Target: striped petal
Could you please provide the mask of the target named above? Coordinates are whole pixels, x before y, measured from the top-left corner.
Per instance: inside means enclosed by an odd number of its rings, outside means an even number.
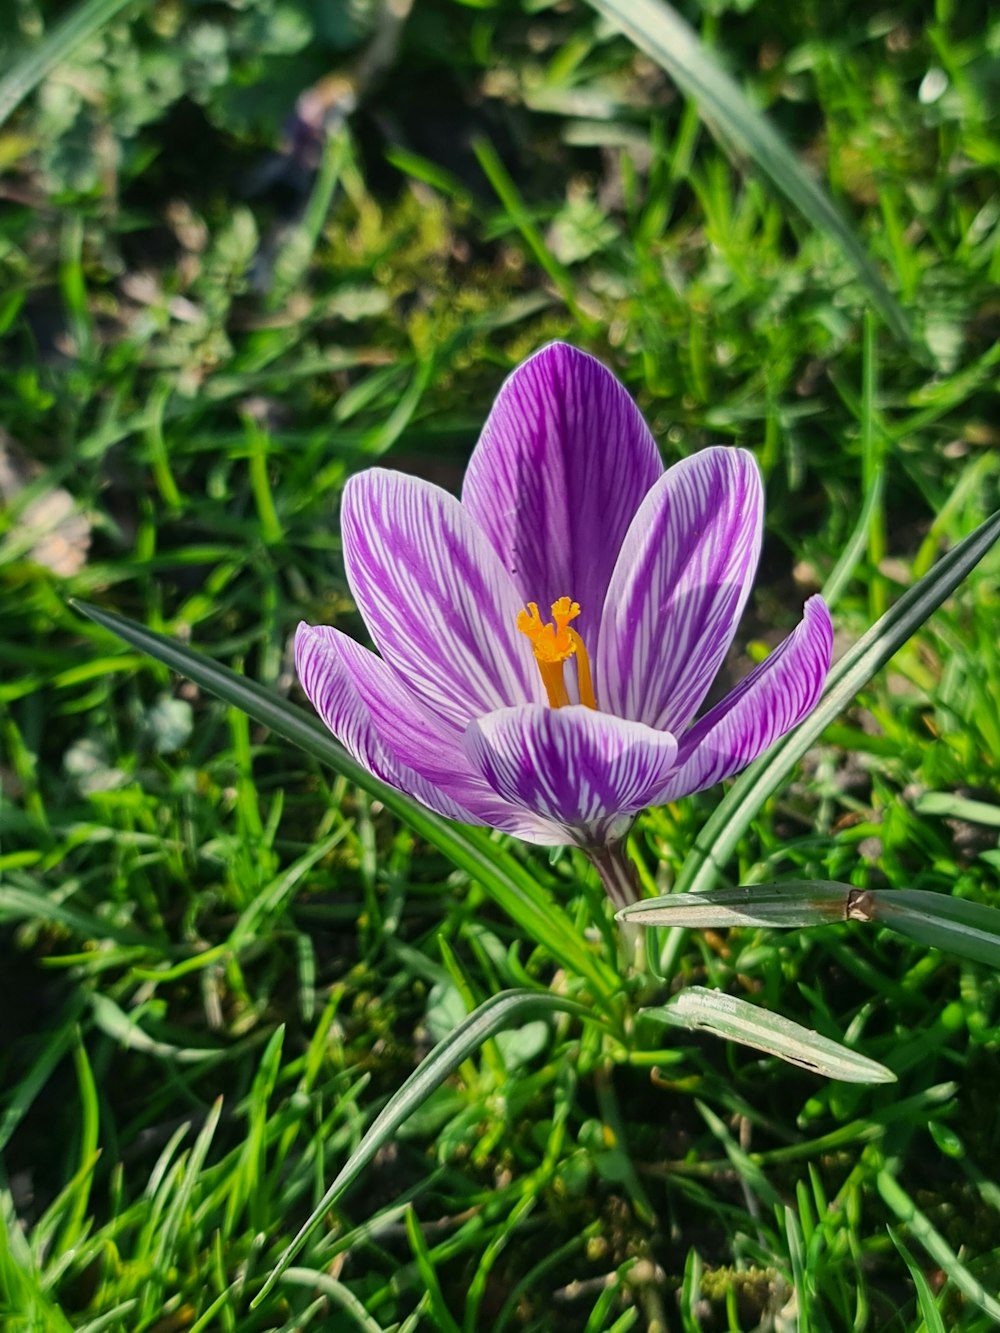
[[[752,584],[760,550],[763,515],[762,481],[756,462],[747,451],[714,446],[671,467],[645,498],[626,536],[605,600],[598,644],[597,695],[600,708],[679,734],[695,715],[730,646]]]
[[[657,795],[656,803],[663,803],[702,790],[740,771],[807,716],[819,700],[832,659],[833,631],[829,612],[822,598],[815,595],[805,605],[803,619],[792,634],[733,691],[703,717],[681,738],[677,769]]]
[[[557,844],[565,840],[562,830],[502,800],[472,767],[465,753],[461,730],[432,713],[402,683],[389,666],[370,651],[333,628],[300,624],[295,639],[296,667],[304,689],[327,726],[355,758],[377,776],[440,814],[465,822],[496,827],[530,841]]]
[[[657,447],[633,400],[615,376],[596,359],[565,344],[556,343],[542,349],[517,368],[503,384],[468,466],[462,494],[463,504],[484,531],[523,598],[546,608],[563,595],[572,597],[583,609],[576,627],[587,642],[594,641],[606,590],[624,537],[643,497],[664,471]]]
[[[471,718],[507,705],[540,699],[542,686],[526,638],[515,629],[522,602],[493,549],[457,500],[441,489],[412,476],[375,468],[351,478],[345,489],[341,520],[345,563],[350,586],[369,631],[382,656],[436,715],[464,727]]]
[[[375,776],[440,814],[464,822],[477,822],[471,814],[449,796],[405,765],[385,743],[375,726],[371,714],[339,659],[312,627],[300,624],[295,641],[296,670],[303,689],[327,727],[355,760]]]
[[[565,828],[564,840],[588,847],[622,835],[636,814],[663,785],[676,760],[677,745],[673,736],[578,705],[557,708],[530,705],[499,710],[471,724],[466,734],[466,750],[473,764],[499,796]]]

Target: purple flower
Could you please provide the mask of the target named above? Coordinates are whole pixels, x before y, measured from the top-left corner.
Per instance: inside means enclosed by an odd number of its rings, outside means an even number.
[[[743,450],[713,446],[664,470],[654,439],[624,387],[597,360],[566,345],[553,343],[528,359],[503,384],[469,465],[460,501],[432,484],[378,467],[351,478],[343,496],[342,531],[347,578],[380,657],[333,628],[299,625],[295,660],[303,687],[325,723],[353,756],[377,776],[444,816],[495,827],[540,844],[572,843],[592,850],[622,837],[639,810],[701,790],[741,770],[814,707],[831,663],[832,625],[823,599],[812,596],[795,631],[724,700],[694,720],[732,641],[757,567],[762,531],[762,481],[754,458]]]

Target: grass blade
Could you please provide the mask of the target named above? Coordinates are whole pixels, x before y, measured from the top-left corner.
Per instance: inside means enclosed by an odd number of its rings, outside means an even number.
[[[1000,1302],[991,1296],[960,1260],[948,1244],[886,1168],[878,1173],[876,1181],[879,1194],[900,1222],[906,1225],[912,1237],[919,1242],[957,1288],[994,1321],[1000,1321]]]
[[[18,106],[56,67],[67,59],[77,47],[88,40],[123,9],[131,0],[84,0],[44,38],[37,48],[21,58],[0,81],[0,127],[4,124]]]
[[[616,972],[584,942],[570,920],[546,890],[512,855],[495,842],[486,830],[455,825],[417,805],[354,762],[317,719],[253,681],[178,642],[116,614],[73,599],[72,605],[81,613],[230,704],[326,764],[377,799],[452,862],[475,879],[510,918],[575,975],[588,981],[598,996],[609,1002],[621,988]]]
[[[949,551],[920,581],[913,585],[832,669],[821,701],[810,716],[744,772],[737,780],[701,830],[679,873],[676,888],[679,893],[705,891],[715,881],[763,803],[778,789],[801,757],[858,692],[947,598],[1000,538],[1000,511],[996,512],[956,547]]]
[[[915,340],[904,314],[852,230],[821,186],[808,173],[785,141],[763,114],[756,110],[733,79],[703,45],[694,29],[664,0],[588,0],[593,7],[657,63],[696,104],[709,126],[737,151],[753,162],[815,227],[835,241],[849,259],[889,328],[899,340],[914,347]]]
[[[884,1083],[897,1081],[894,1073],[878,1063],[779,1015],[722,992],[700,987],[688,987],[663,1006],[641,1011],[645,1015],[675,1027],[703,1031],[777,1056],[785,1061],[829,1078],[851,1083]]]
[[[288,1269],[283,1276],[284,1283],[301,1287],[311,1292],[320,1292],[350,1318],[350,1328],[361,1333],[384,1333],[382,1325],[367,1313],[363,1304],[348,1286],[326,1273],[303,1269]]]
[[[1000,827],[1000,805],[966,798],[949,792],[939,792],[931,791],[925,793],[914,802],[914,808],[918,814],[932,815],[995,827]]]
[[[469,1016],[433,1050],[390,1099],[370,1126],[356,1149],[281,1257],[250,1307],[256,1308],[266,1297],[321,1222],[325,1213],[347,1188],[358,1178],[380,1149],[414,1110],[452,1073],[487,1040],[499,1032],[545,1014],[558,1011],[589,1017],[594,1017],[584,1006],[551,993],[512,989],[490,998]]]
[[[888,1227],[889,1236],[908,1268],[917,1296],[919,1311],[924,1324],[915,1333],[946,1333],[946,1329],[930,1284],[921,1267],[894,1228]]]

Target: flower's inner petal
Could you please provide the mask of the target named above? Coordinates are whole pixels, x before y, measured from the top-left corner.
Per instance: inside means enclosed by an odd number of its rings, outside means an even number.
[[[677,745],[673,736],[578,705],[555,709],[531,705],[497,711],[470,724],[464,741],[472,763],[498,795],[566,828],[568,841],[593,846],[621,833],[656,790],[663,785],[676,760]]]
[[[605,592],[625,534],[644,496],[663,471],[658,449],[634,402],[615,376],[593,357],[558,342],[542,349],[516,369],[503,384],[471,459],[462,491],[462,501],[491,542],[523,598],[549,606],[571,588],[583,609],[577,631],[591,644],[595,643]]]
[[[759,470],[752,455],[742,450],[718,447],[705,450],[671,467],[644,500],[628,532],[605,599],[598,649],[597,692],[603,709],[680,734],[697,711],[731,643],[750,590],[760,552],[764,498]]]
[[[342,522],[345,564],[351,588],[367,627],[381,654],[434,713],[463,727],[473,717],[503,706],[542,698],[541,687],[526,640],[515,629],[521,603],[496,554],[458,501],[436,486],[404,474],[376,468],[352,477],[344,491]]]
[[[742,770],[811,712],[820,697],[831,663],[834,630],[824,599],[815,595],[806,603],[802,622],[739,686],[691,727],[681,739],[677,768],[657,795],[657,804],[702,790]]]

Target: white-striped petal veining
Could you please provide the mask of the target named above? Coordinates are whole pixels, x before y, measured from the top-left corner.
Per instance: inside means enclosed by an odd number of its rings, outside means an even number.
[[[546,346],[518,367],[503,384],[470,461],[462,491],[462,502],[488,537],[525,601],[534,601],[545,608],[562,596],[571,596],[583,608],[576,628],[588,644],[595,645],[603,599],[623,539],[643,497],[664,471],[658,449],[632,398],[613,374],[596,359],[563,343]]]
[[[302,684],[326,723],[356,759],[385,781],[449,818],[483,823],[543,845],[570,842],[590,849],[622,837],[640,808],[695,792],[740,770],[802,718],[817,701],[829,668],[832,640],[830,617],[820,598],[810,600],[799,628],[721,704],[690,725],[731,642],[756,570],[762,529],[762,480],[752,456],[738,449],[709,448],[664,473],[654,442],[626,390],[593,357],[556,343],[519,366],[500,392],[470,464],[461,504],[438,487],[402,474],[375,468],[352,479],[345,488],[342,527],[348,580],[381,658],[331,628],[300,627],[295,656]],[[581,706],[549,707],[528,639],[515,627],[523,604],[537,601],[541,610],[568,595],[583,609],[574,626],[591,652],[599,711]],[[570,699],[577,698],[571,663],[565,670]]]
[[[762,531],[763,493],[759,470],[752,454],[736,449],[713,446],[671,467],[644,500],[627,534],[605,598],[598,650],[597,693],[601,705],[613,712],[679,734],[695,714],[727,652],[750,591],[759,555]]]
[[[404,474],[375,468],[353,477],[345,488],[342,513],[344,555],[349,583],[366,625],[381,654],[423,701],[442,717],[463,726],[472,718],[494,709],[544,697],[528,643],[515,627],[522,601],[482,532],[456,499],[434,485]]]
[[[821,596],[808,599],[801,623],[737,688],[693,725],[681,738],[677,768],[654,798],[658,804],[700,791],[742,770],[808,715],[819,700],[832,660],[833,630],[829,612]]]
[[[556,846],[565,840],[562,829],[521,806],[504,801],[472,766],[466,755],[460,731],[433,714],[405,689],[385,662],[334,628],[299,625],[295,641],[296,668],[303,688],[328,727],[351,755],[379,778],[433,810],[455,820],[497,828],[530,842]]]
[[[531,705],[499,710],[471,724],[465,736],[470,760],[499,795],[565,827],[567,840],[587,847],[622,834],[635,814],[663,784],[676,760],[677,744],[671,735],[578,705],[556,709]]]
[[[370,711],[336,653],[332,652],[327,642],[309,626],[300,624],[295,641],[296,670],[302,687],[325,724],[353,758],[381,780],[411,796],[437,813],[462,822],[479,823],[471,813],[451,797],[405,765],[385,743],[375,724]]]
[[[472,821],[517,832],[525,837],[524,828],[533,828],[533,834],[549,833],[549,841],[559,841],[555,830],[542,827],[542,821],[532,821],[524,811],[503,801],[470,763],[463,744],[463,730],[432,712],[404,685],[391,667],[376,655],[334,628],[302,626],[297,635],[297,649],[308,653],[312,638],[314,650],[325,654],[332,672],[350,679],[386,749],[404,766],[433,785],[467,812]]]

